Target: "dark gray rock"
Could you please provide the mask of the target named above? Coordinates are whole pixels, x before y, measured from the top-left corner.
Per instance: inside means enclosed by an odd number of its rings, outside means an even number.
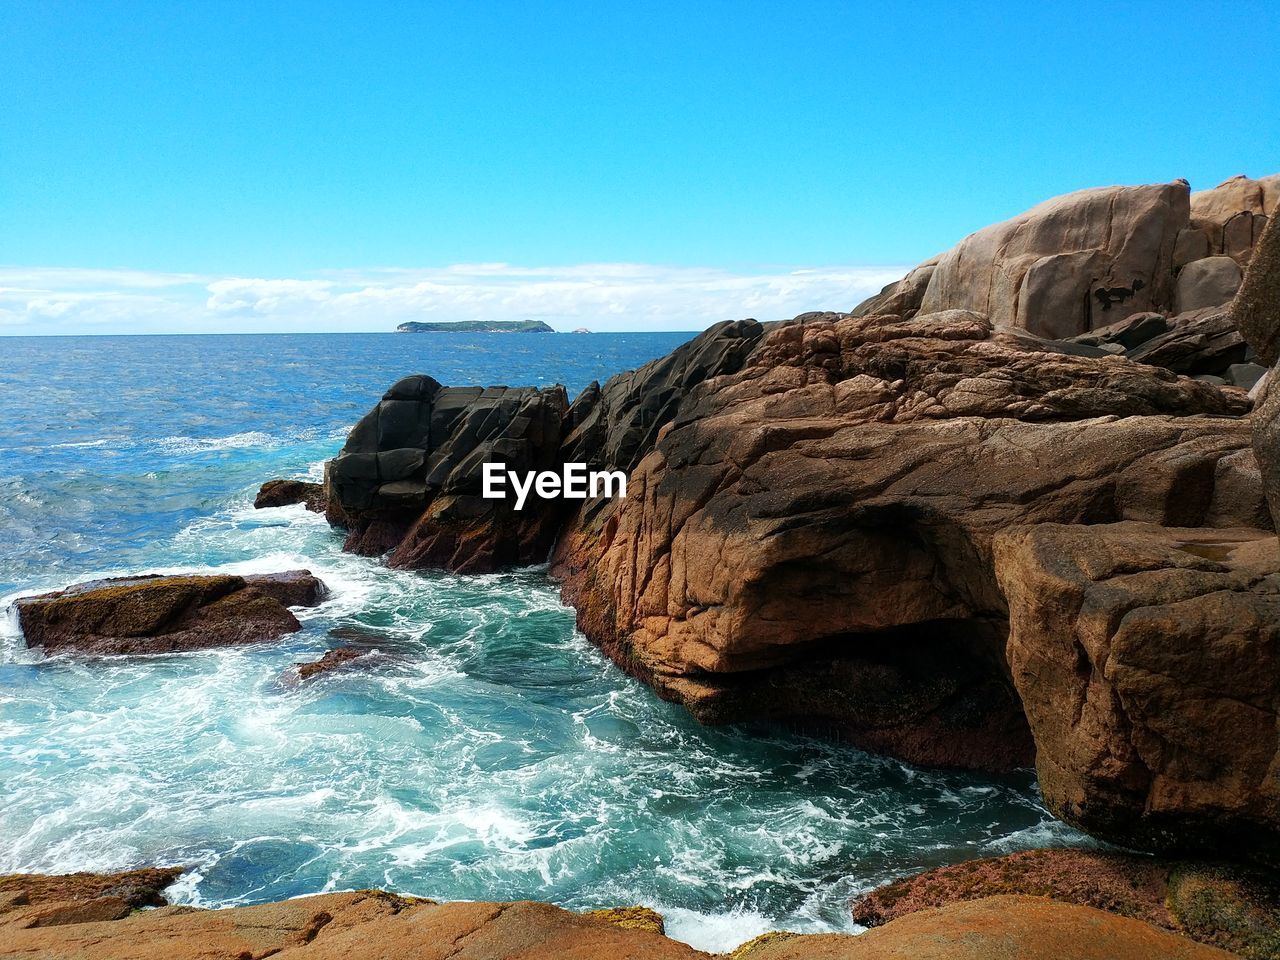
[[[339,456],[327,465],[326,480],[331,502],[330,519],[350,528],[346,549],[371,556],[392,550],[388,563],[405,567],[438,566],[474,572],[543,561],[550,547],[560,506],[539,501],[533,493],[522,511],[515,511],[513,499],[489,500],[482,498],[483,463],[497,462],[518,473],[558,468],[563,420],[569,405],[563,388],[445,387],[429,376],[415,375],[395,383],[378,405],[353,428]]]
[[[1069,342],[1105,348],[1109,345],[1119,345],[1124,350],[1134,348],[1168,331],[1170,324],[1163,314],[1152,312],[1133,313],[1119,322],[1102,327],[1085,334],[1070,338]]]
[[[1227,383],[1250,391],[1268,371],[1258,363],[1247,363],[1233,364],[1228,368],[1225,378]]]
[[[570,425],[563,447],[563,461],[585,463],[596,469],[632,469],[653,446],[659,430],[673,420],[684,397],[693,387],[711,378],[738,372],[764,333],[764,326],[753,319],[718,323],[664,357],[610,378],[602,388],[585,390],[570,408],[567,420]]]
[[[1171,318],[1169,331],[1126,351],[1126,356],[1135,361],[1164,368],[1189,376],[1206,374],[1222,377],[1231,365],[1246,362],[1251,354],[1249,346],[1239,332],[1226,306],[1195,311]]]

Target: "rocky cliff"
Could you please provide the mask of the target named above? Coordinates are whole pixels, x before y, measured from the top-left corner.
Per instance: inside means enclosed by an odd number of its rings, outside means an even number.
[[[329,516],[349,528],[348,547],[400,566],[482,570],[548,558],[583,631],[619,664],[708,723],[763,718],[820,730],[917,763],[995,769],[1036,764],[1050,808],[1095,835],[1151,850],[1200,851],[1224,845],[1269,864],[1280,860],[1280,813],[1275,794],[1277,688],[1270,667],[1280,635],[1280,560],[1268,498],[1280,498],[1279,395],[1259,379],[1280,344],[1275,214],[1280,178],[1238,179],[1193,196],[1184,182],[1068,194],[970,237],[850,313],[807,314],[779,324],[721,323],[666,357],[584,391],[572,404],[556,389],[447,388],[424,376],[401,381],[358,426],[327,473]],[[632,472],[626,500],[542,501],[520,515],[475,495],[479,465],[490,458],[529,470],[574,461]]]

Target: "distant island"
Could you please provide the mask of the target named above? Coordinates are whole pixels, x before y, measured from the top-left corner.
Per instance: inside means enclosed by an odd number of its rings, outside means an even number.
[[[415,333],[428,332],[483,332],[528,333],[555,332],[551,326],[541,321],[525,320],[527,321],[483,321],[407,322],[398,325],[397,332]]]

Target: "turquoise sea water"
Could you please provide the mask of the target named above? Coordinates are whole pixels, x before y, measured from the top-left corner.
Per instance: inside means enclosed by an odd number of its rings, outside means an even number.
[[[374,885],[440,899],[541,899],[574,908],[641,903],[665,912],[671,934],[703,948],[728,948],[766,929],[852,929],[846,903],[859,892],[923,866],[1052,842],[1085,842],[1042,810],[1030,773],[1005,778],[921,771],[837,745],[765,729],[704,728],[614,668],[577,631],[542,569],[473,577],[393,571],[340,551],[341,536],[300,507],[254,512],[251,497],[264,479],[318,474],[354,422],[398,376],[423,371],[446,383],[566,384],[571,391],[669,351],[684,335],[447,335],[443,334],[0,339],[0,784],[0,872],[98,870],[175,862],[193,867],[171,894],[179,902],[220,906]],[[325,605],[299,613],[306,629],[276,644],[171,656],[86,659],[43,656],[24,647],[10,605],[14,597],[91,577],[150,571],[268,571],[313,569],[334,591]],[[366,669],[335,673],[303,686],[288,682],[289,668],[336,645],[333,628],[361,629],[386,654]]]

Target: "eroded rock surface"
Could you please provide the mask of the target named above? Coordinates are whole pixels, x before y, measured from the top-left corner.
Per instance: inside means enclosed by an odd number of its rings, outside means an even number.
[[[632,908],[574,913],[543,903],[441,903],[375,891],[327,894],[253,906],[212,911],[170,906],[112,916],[96,914],[91,906],[104,899],[101,890],[137,873],[94,878],[81,874],[77,885],[66,885],[67,878],[0,878],[0,956],[44,960],[235,960],[273,956],[290,960],[616,960],[712,960],[712,956],[661,935],[661,918],[651,910]],[[764,935],[732,953],[733,960],[883,960],[889,958],[1064,960],[1122,960],[1157,957],[1179,960],[1225,960],[1231,955],[1132,919],[1034,897],[998,897],[911,914],[863,935]],[[23,894],[44,882],[62,890]],[[53,915],[62,918],[54,925],[41,922]]]
[[[310,511],[320,513],[325,512],[325,496],[323,484],[295,479],[279,479],[264,482],[255,498],[254,506],[258,509],[278,507],[301,503]]]
[[[1011,219],[976,232],[942,255],[930,259],[853,311],[858,315],[890,313],[908,317],[951,309],[978,310],[996,323],[1017,326],[1050,338],[1074,337],[1112,324],[1132,314],[1152,311],[1168,315],[1224,305],[1231,299],[1267,223],[1280,203],[1280,175],[1256,180],[1236,177],[1214,189],[1191,194],[1185,181],[1133,187],[1108,187],[1083,190],[1049,200]]]
[[[1274,864],[1280,862],[1280,782],[1274,773],[1280,763],[1280,550],[1273,532],[1254,529],[1178,529],[1145,523],[1087,526],[1045,524],[1000,532],[995,541],[996,571],[1009,607],[1008,661],[1036,742],[1036,764],[1044,800],[1057,815],[1102,838],[1149,849],[1213,855],[1228,851]]]
[[[324,585],[308,571],[293,571],[281,574],[144,576],[87,582],[52,593],[18,599],[16,604],[19,622],[28,646],[95,654],[161,653],[269,641],[302,628],[288,606],[315,606],[325,595]]]
[[[554,565],[583,630],[621,664],[705,720],[771,719],[823,725],[864,746],[932,765],[1003,767],[1029,763],[1032,749],[1003,666],[1005,606],[993,569],[990,540],[1003,527],[1029,522],[1095,523],[1126,519],[1237,525],[1265,520],[1261,483],[1248,455],[1249,425],[1226,416],[1247,411],[1247,398],[1116,357],[1092,358],[1031,350],[972,312],[953,311],[903,322],[894,317],[813,316],[770,330],[741,371],[700,386],[631,477],[632,491],[562,539]]]

